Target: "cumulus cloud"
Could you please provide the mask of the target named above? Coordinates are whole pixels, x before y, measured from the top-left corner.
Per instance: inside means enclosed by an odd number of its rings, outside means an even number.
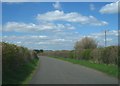
[[[28,45],[32,46],[36,43],[37,43],[41,41],[45,41],[49,39],[48,36],[42,35],[27,35],[19,36],[13,35],[11,36],[3,36],[2,39],[4,42],[7,42],[15,44],[24,46],[28,46]],[[13,41],[13,39],[14,39],[14,40]]]
[[[106,41],[109,42],[113,41],[113,39],[111,38],[107,38]],[[105,42],[105,39],[104,40]]]
[[[109,14],[118,13],[118,5],[119,1],[115,2],[114,2],[106,5],[101,8],[99,12],[103,14]]]
[[[47,36],[44,36],[42,35],[43,36],[39,35],[35,36],[37,35],[33,36],[35,35],[31,36],[31,38],[47,38]]]
[[[60,2],[57,1],[57,2],[53,4],[53,7],[56,9],[60,10],[61,9],[61,5]]]
[[[105,32],[101,32],[97,33],[93,33],[88,36],[90,36],[94,38],[103,38],[105,36]],[[111,36],[118,37],[118,30],[109,30],[111,31],[107,31],[106,34],[108,36],[113,37]]]
[[[26,47],[35,49],[35,48],[39,49],[40,48],[47,49],[51,49],[55,48],[56,49],[60,49],[59,47],[61,47],[61,50],[63,48],[67,46],[71,46],[69,47],[72,48],[72,45],[75,40],[73,42],[72,40],[74,39],[74,35],[71,35],[70,38],[67,38],[67,36],[69,33],[68,34],[67,33],[62,36],[66,36],[63,38],[59,37],[59,35],[55,34],[50,36],[44,35],[31,35],[17,36],[16,35],[10,36],[3,36],[3,41],[6,42],[13,43],[19,45],[25,46]],[[75,37],[76,39],[76,36]],[[44,46],[46,47],[43,47]]]
[[[66,42],[71,42],[73,40],[71,40],[61,38],[50,40],[53,42],[58,43],[63,42],[61,43]]]
[[[20,44],[23,42],[19,41],[15,43]]]
[[[25,32],[29,31],[34,30],[36,31],[37,29],[35,28],[39,28],[34,24],[33,23],[25,24],[27,23],[23,23],[19,22],[21,23],[15,22],[8,22],[4,25],[3,30],[4,31],[10,31],[21,32]]]
[[[32,23],[15,22],[14,22],[7,22],[7,23],[3,25],[3,32],[20,32],[24,33],[28,32],[28,33],[32,32],[32,34],[22,35],[17,36],[17,34],[12,35],[8,36],[3,36],[2,40],[5,42],[7,42],[19,45],[22,46],[20,45],[33,49],[37,48],[37,49],[41,48],[46,49],[59,49],[60,46],[62,50],[63,49],[67,46],[70,46],[68,47],[72,48],[71,43],[72,45],[74,41],[75,43],[75,38],[76,38],[75,34],[72,34],[67,31],[70,31],[76,29],[76,28],[69,23],[62,24],[58,23],[47,22],[41,23],[36,24]],[[41,35],[36,35],[38,34],[43,34]],[[79,35],[76,36],[79,37]]]
[[[67,39],[57,38],[52,38],[54,39],[50,39],[46,41],[41,41],[36,43],[40,45],[42,44],[43,45],[54,45],[55,46],[69,44],[67,43],[71,44],[72,41]]]
[[[107,37],[106,42],[107,40],[107,45],[116,45],[118,42],[118,30],[109,30],[111,31],[107,31]],[[105,33],[104,32],[101,32],[97,33],[93,33],[86,36],[91,37],[95,39],[98,43],[98,45],[100,45],[104,46],[105,37]]]
[[[47,35],[29,35],[15,36],[17,35],[9,36],[3,36],[3,41],[16,44],[35,49],[35,48],[40,49],[38,48],[49,49],[61,49],[59,48],[60,46],[62,50],[63,49],[65,49],[65,46],[67,50],[69,45],[70,50],[71,49],[72,49],[74,45],[74,43],[78,40],[83,39],[81,38],[88,36],[86,37],[91,37],[95,39],[98,43],[100,45],[104,46],[104,36],[105,36],[104,32],[95,33],[87,34],[89,35],[84,35],[80,34],[82,35],[76,33],[62,32],[64,33],[57,32],[59,33],[54,33],[54,36],[53,34],[51,35],[45,34]],[[112,30],[108,32],[107,33],[107,45],[112,45],[117,44],[118,36],[117,37],[118,33],[118,30]]]
[[[48,37],[49,36],[41,35],[29,35],[23,36],[25,35],[21,36],[11,35],[13,36],[3,36],[3,41],[32,41],[35,42],[33,41],[37,39],[38,40],[42,40],[46,39],[47,41]],[[13,39],[14,39],[15,40],[13,40]]]
[[[119,31],[118,33],[118,31],[120,30],[111,30],[110,32],[109,30],[107,34],[113,36],[118,36]]]
[[[71,22],[83,24],[88,24],[92,25],[99,26],[107,25],[108,23],[105,21],[101,21],[97,19],[93,16],[84,16],[76,12],[64,13],[63,11],[55,10],[56,11],[52,11],[42,14],[38,14],[36,18],[38,19],[36,20],[45,21],[62,21]]]
[[[57,31],[60,31],[66,29],[70,30],[75,29],[75,27],[68,23],[66,24],[61,24],[47,23],[36,24],[32,23],[28,23],[14,22],[9,22],[5,24],[3,28],[3,31],[7,31],[8,32],[12,31],[19,32],[31,32],[35,31],[33,32],[46,31],[55,31],[53,32]]]

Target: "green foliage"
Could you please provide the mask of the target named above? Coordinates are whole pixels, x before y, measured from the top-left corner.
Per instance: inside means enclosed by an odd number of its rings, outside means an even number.
[[[81,52],[81,56],[83,60],[90,60],[91,58],[91,50],[89,49],[87,49]]]
[[[92,60],[91,58],[92,62],[96,63],[100,63],[98,64],[103,63],[102,59],[101,58],[102,52],[103,54],[103,49],[102,48],[99,48],[92,50],[91,54],[92,58]]]
[[[89,49],[75,50],[70,51],[68,50],[54,51],[48,52],[45,54],[44,52],[45,55],[52,56],[60,57],[69,58],[73,58],[79,60],[89,60],[93,63],[104,64],[109,64],[107,65],[111,64],[114,65],[118,65],[118,61],[119,61],[119,65],[120,65],[120,61],[118,60],[118,56],[120,59],[120,56],[118,52],[118,46],[108,46],[110,47],[101,48]]]
[[[41,48],[40,53],[43,53],[45,51],[42,49]]]
[[[92,61],[93,59],[93,62],[100,63],[108,64],[112,64],[117,65],[118,63],[118,47],[116,46],[109,46],[111,47],[100,48],[94,49],[91,54],[92,58],[93,57]]]
[[[32,72],[35,68],[37,64],[38,60],[36,59],[34,59],[28,63],[24,63],[24,64],[15,69],[3,69],[3,71],[2,75],[3,75],[2,82],[3,86],[5,84],[21,84],[25,79],[26,81],[26,79]]]
[[[73,50],[69,52],[69,58],[70,58],[74,59],[75,57],[74,51],[75,52],[74,50]]]
[[[42,49],[38,50],[33,50],[37,53],[43,53],[45,51]]]
[[[27,76],[31,73],[34,68],[36,63],[35,62],[37,59],[38,61],[38,58],[35,52],[33,51],[31,51],[26,48],[22,47],[12,44],[4,43],[3,41],[2,46],[2,63],[3,67],[2,71],[3,75],[2,83],[5,84],[19,84],[26,79]]]
[[[89,37],[86,37],[76,42],[74,47],[75,49],[75,50],[88,49],[93,49],[97,48],[97,44],[95,40],[94,39]]]

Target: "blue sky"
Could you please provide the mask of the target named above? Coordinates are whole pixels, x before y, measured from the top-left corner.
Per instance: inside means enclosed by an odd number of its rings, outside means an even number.
[[[98,43],[99,46],[104,46],[104,30],[109,30],[107,33],[107,44],[108,46],[113,45],[117,45],[118,29],[118,13],[117,2],[93,2],[95,3],[89,2],[54,2],[36,2],[38,3],[32,2],[28,2],[24,3],[2,3],[2,16],[3,36],[3,41],[20,45],[27,47],[31,49],[39,49],[56,50],[69,49],[73,49],[74,47],[74,43],[79,40],[80,40],[86,36],[94,38]]]

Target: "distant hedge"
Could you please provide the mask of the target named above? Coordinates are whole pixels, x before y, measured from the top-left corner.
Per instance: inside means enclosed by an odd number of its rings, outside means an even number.
[[[117,65],[118,63],[118,56],[119,58],[118,53],[119,51],[118,50],[120,47],[116,46],[108,46],[110,47],[101,48],[89,49],[75,50],[66,50],[56,51],[52,51],[44,53],[46,55],[51,56],[62,57],[67,58],[71,58],[79,60],[88,60],[94,63],[102,64],[100,63],[105,64],[112,64]]]
[[[3,42],[2,43],[2,75],[3,73],[2,80],[2,84],[19,84],[26,79],[35,67],[35,65],[38,60],[38,58],[36,52],[32,51],[33,50],[28,50],[27,48],[19,46],[16,45]]]
[[[99,63],[112,64],[118,65],[118,57],[119,59],[118,52],[118,48],[120,48],[120,47],[116,46],[111,46],[103,48],[98,48],[93,50],[91,56],[92,54],[93,60],[93,61]],[[96,54],[96,55],[95,56],[95,54]]]

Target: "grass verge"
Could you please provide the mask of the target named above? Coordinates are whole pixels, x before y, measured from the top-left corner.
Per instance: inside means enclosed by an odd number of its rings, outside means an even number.
[[[26,79],[26,80],[21,83],[23,84],[29,84],[29,82],[32,78],[35,73],[39,63],[39,61],[35,61],[36,66],[35,66],[33,71],[31,73]]]
[[[112,76],[117,78],[118,76],[118,67],[113,65],[100,64],[92,63],[88,61],[83,60],[79,60],[67,58],[57,57],[53,57],[51,58],[55,58],[66,61],[76,64],[82,65],[87,67],[92,68],[105,73]]]
[[[3,72],[3,77],[2,82],[3,86],[9,84],[17,84],[17,86],[23,84],[27,84],[28,80],[30,80],[30,77],[34,70],[35,70],[38,63],[39,62],[38,59],[34,59],[28,63],[23,64],[23,65],[18,68],[14,70],[9,69]]]

